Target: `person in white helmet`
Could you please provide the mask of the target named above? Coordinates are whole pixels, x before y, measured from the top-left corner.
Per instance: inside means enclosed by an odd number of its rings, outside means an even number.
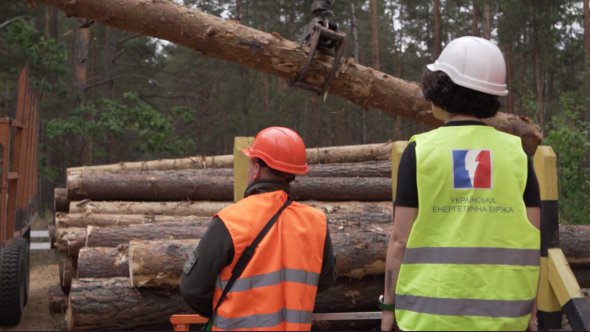
[[[462,37],[449,42],[435,63],[428,65],[422,81],[424,97],[431,103],[434,116],[445,123],[442,127],[412,137],[400,160],[392,232],[387,253],[384,295],[379,302],[383,311],[381,330],[392,330],[396,324],[400,330],[445,330],[536,330],[536,297],[539,273],[540,239],[540,207],[539,187],[530,158],[523,149],[520,138],[498,131],[481,121],[494,116],[500,107],[498,96],[507,96],[505,63],[501,50],[490,41],[475,37]]]

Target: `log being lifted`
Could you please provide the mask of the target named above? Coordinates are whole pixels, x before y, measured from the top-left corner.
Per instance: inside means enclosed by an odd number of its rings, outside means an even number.
[[[65,228],[70,227],[76,227],[78,228],[90,226],[104,227],[117,226],[125,226],[137,224],[157,224],[169,222],[181,222],[185,223],[194,222],[206,222],[210,220],[211,216],[188,216],[184,215],[180,216],[176,215],[163,215],[137,214],[133,215],[127,214],[76,214],[71,213],[67,214],[60,214],[55,217],[57,227]]]
[[[139,287],[144,287],[168,289],[172,289],[177,288],[182,272],[182,267],[186,261],[190,252],[196,248],[199,242],[198,238],[191,240],[148,241],[130,241],[129,246],[129,269],[127,272],[130,279],[130,284]]]
[[[293,79],[305,63],[309,53],[309,48],[284,38],[276,33],[268,33],[244,26],[235,21],[223,19],[169,1],[149,0],[105,0],[101,1],[87,0],[41,0],[46,4],[58,7],[69,16],[89,18],[120,29],[159,38],[194,49],[208,56],[221,59],[289,80]],[[442,124],[432,116],[430,104],[424,100],[420,86],[358,64],[351,58],[343,59],[339,73],[334,79],[329,89],[330,93],[344,98],[360,106],[364,109],[374,108],[436,126]],[[500,113],[487,122],[498,129],[521,137],[526,150],[532,155],[543,138],[540,129],[527,118],[505,113]],[[333,57],[317,54],[303,80],[306,83],[319,87],[324,81],[332,67]]]
[[[190,157],[179,159],[159,160],[136,162],[128,162],[106,165],[76,167],[68,168],[67,171],[68,176],[71,175],[85,173],[96,173],[116,171],[142,171],[165,170],[178,170],[208,168],[233,168],[233,155],[218,155],[220,156],[200,157]],[[392,144],[391,142],[359,145],[324,147],[310,148],[306,149],[307,161],[313,170],[316,164],[350,163],[354,163],[370,161],[385,161],[390,159]]]
[[[134,328],[165,328],[171,314],[193,313],[183,301],[178,291],[170,291],[155,289],[139,289],[131,287],[129,278],[113,278],[99,279],[90,278],[74,280],[70,293],[69,306],[66,316],[67,325],[69,330],[126,330]],[[356,310],[369,311],[377,310],[376,305],[376,300],[383,290],[383,278],[369,278],[359,281],[351,281],[346,278],[341,278],[333,288],[326,291],[324,296],[321,292],[316,299],[315,312],[336,312]],[[326,324],[320,324],[316,326],[320,329]]]
[[[190,172],[181,173],[177,172],[153,171],[155,172],[115,174],[74,175],[68,178],[68,196],[71,201],[87,199],[98,200],[150,201],[208,200],[221,201],[229,201],[233,199],[233,178],[195,175]],[[353,178],[298,177],[292,184],[292,194],[299,200],[312,200],[335,201],[349,200],[368,201],[384,201],[392,199],[391,180],[387,178],[375,177]]]

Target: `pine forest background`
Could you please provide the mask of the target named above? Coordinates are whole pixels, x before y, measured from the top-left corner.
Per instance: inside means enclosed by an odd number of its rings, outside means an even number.
[[[232,153],[234,136],[252,136],[262,128],[272,125],[288,126],[300,132],[308,147],[372,143],[408,139],[412,134],[430,129],[423,125],[375,110],[366,110],[332,95],[325,102],[312,93],[292,88],[283,80],[204,56],[196,52],[161,40],[117,30],[94,22],[66,17],[57,9],[23,0],[3,0],[0,7],[0,116],[10,116],[15,110],[17,74],[26,63],[30,64],[37,89],[42,93],[40,150],[41,200],[46,210],[51,208],[53,187],[64,186],[66,167],[154,159]],[[558,154],[560,214],[563,223],[589,223],[590,179],[590,14],[587,0],[337,0],[333,6],[340,29],[348,34],[347,55],[355,57],[360,63],[409,81],[419,82],[426,65],[434,60],[449,41],[462,35],[475,35],[491,39],[501,47],[507,61],[510,95],[502,99],[503,111],[528,116],[541,126],[545,135],[544,144],[551,145]],[[277,33],[296,41],[302,27],[311,19],[311,0],[184,0],[185,5],[265,31]]]

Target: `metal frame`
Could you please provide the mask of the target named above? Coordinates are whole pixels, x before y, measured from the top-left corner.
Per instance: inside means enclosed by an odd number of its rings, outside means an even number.
[[[37,115],[38,101],[37,93],[35,92],[29,79],[29,67],[27,66],[21,70],[19,77],[17,107],[14,118],[0,118],[0,145],[2,145],[2,171],[0,187],[0,246],[6,245],[12,238],[22,236],[30,229],[30,222],[36,211],[38,186],[38,119]]]

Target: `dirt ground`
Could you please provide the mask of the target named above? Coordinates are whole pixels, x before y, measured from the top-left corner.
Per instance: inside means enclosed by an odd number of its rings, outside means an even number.
[[[49,256],[45,253],[35,252],[31,252],[31,263],[34,259],[40,265],[32,266],[30,272],[30,286],[28,303],[24,310],[20,323],[13,327],[0,327],[1,331],[56,331],[65,330],[64,314],[54,317],[49,313],[48,298],[48,291],[49,287],[59,284],[58,269],[58,265],[54,263],[45,265],[44,262],[35,256]]]

